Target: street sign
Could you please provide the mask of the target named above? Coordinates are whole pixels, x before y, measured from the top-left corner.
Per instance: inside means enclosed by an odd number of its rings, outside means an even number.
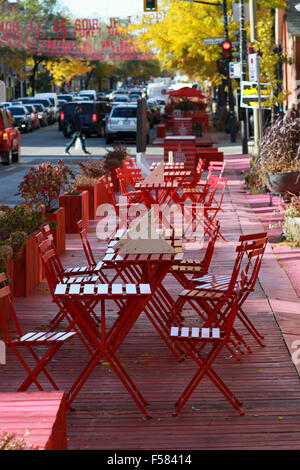
[[[270,83],[260,83],[260,99],[258,93],[258,83],[251,82],[245,81],[241,81],[241,107],[246,108],[258,109],[260,107],[266,109],[270,109],[270,107],[265,105],[265,102],[268,101],[272,93],[272,88]],[[259,100],[261,105],[259,106]]]
[[[239,3],[233,3],[232,5],[233,21],[235,22],[239,22],[240,20],[240,7]],[[249,22],[250,21],[249,8],[249,3],[245,3],[244,6],[244,10],[245,22]]]
[[[215,37],[216,38],[204,38],[204,44],[207,45],[211,45],[222,44],[225,40],[225,38],[224,37],[220,38],[219,36],[219,38]]]
[[[241,66],[240,62],[230,62],[229,65],[229,74],[230,78],[234,78],[239,79],[241,78]]]
[[[258,61],[259,59],[257,54],[255,53],[253,53],[248,55],[249,75],[249,81],[252,82],[258,82],[259,80],[259,66]]]

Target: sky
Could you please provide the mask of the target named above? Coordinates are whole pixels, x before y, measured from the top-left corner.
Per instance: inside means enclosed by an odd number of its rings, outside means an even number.
[[[140,14],[143,12],[143,0],[61,0],[69,9],[75,18],[85,18],[102,17],[100,18],[118,17],[125,18],[130,15],[130,16]]]

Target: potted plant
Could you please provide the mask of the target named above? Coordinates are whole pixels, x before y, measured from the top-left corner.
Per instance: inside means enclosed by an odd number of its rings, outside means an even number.
[[[2,247],[2,259],[0,268],[10,276],[10,280],[13,275],[12,292],[15,296],[28,296],[41,280],[42,276],[42,272],[41,261],[35,241],[35,236],[36,232],[45,222],[44,214],[25,203],[13,207],[5,206],[0,206],[0,247]],[[6,270],[5,263],[8,263]]]
[[[282,210],[284,215],[283,234],[285,240],[294,242],[298,245],[300,245],[300,196],[292,195],[290,203],[282,203]]]
[[[300,194],[300,118],[280,118],[269,129],[261,140],[259,157],[257,163],[257,167],[262,185],[266,186],[267,190],[274,194],[283,194],[288,192],[294,194]]]
[[[30,168],[29,172],[25,174],[23,180],[19,185],[17,194],[23,197],[27,203],[41,211],[49,222],[49,224],[52,229],[56,248],[59,254],[65,250],[65,220],[64,209],[58,206],[57,202],[60,194],[75,176],[68,166],[65,165],[63,160],[59,160],[54,166],[51,162],[45,162],[39,166]]]
[[[111,150],[107,149],[107,153],[105,159],[105,166],[110,173],[112,180],[114,189],[117,193],[120,190],[119,183],[116,173],[116,168],[121,168],[124,160],[129,160],[130,156],[128,155],[128,151],[126,146],[122,144],[115,144]]]
[[[88,190],[89,192],[90,219],[94,219],[96,216],[96,211],[98,206],[107,201],[107,197],[104,183],[103,182],[103,177],[109,172],[105,165],[105,161],[96,159],[89,158],[85,161],[79,163],[79,168],[81,176],[77,177],[75,183],[76,187],[84,190]]]

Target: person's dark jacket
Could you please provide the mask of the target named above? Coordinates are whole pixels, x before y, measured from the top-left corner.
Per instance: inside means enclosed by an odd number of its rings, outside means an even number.
[[[74,132],[80,132],[81,130],[81,125],[80,114],[76,111],[74,114],[72,121],[72,127]]]

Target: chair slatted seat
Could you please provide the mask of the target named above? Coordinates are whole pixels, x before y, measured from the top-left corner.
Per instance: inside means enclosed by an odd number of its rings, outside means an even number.
[[[19,386],[18,391],[26,391],[33,383],[41,391],[45,390],[45,386],[40,383],[39,375],[43,373],[48,380],[52,388],[56,390],[60,389],[49,372],[46,368],[56,354],[65,342],[73,338],[77,333],[68,328],[64,331],[39,331],[23,333],[10,294],[10,287],[6,285],[7,279],[5,273],[0,273],[0,298],[7,299],[10,311],[10,316],[17,333],[17,338],[12,338],[8,328],[4,313],[0,306],[0,325],[4,335],[6,345],[11,349],[24,368],[26,376],[21,385]],[[26,349],[31,358],[35,361],[34,367],[28,362],[26,354],[20,352],[21,348]],[[35,347],[43,347],[43,350],[35,351]],[[45,351],[45,346],[48,349]]]

